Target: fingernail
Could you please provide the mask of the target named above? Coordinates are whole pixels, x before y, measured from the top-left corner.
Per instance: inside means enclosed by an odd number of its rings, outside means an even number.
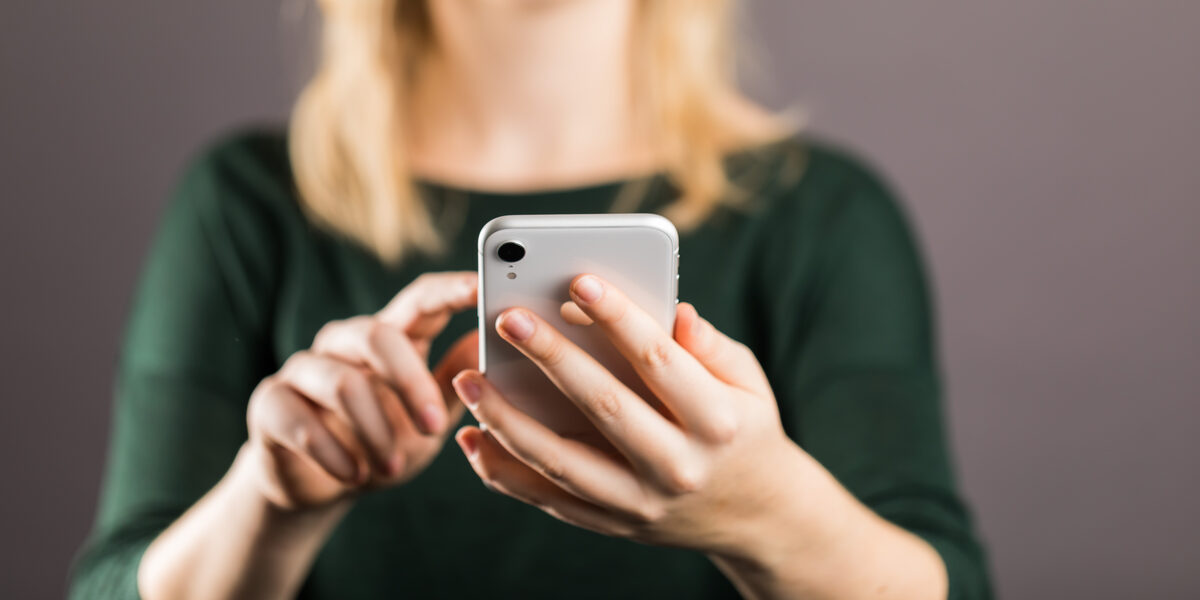
[[[579,299],[590,304],[600,299],[603,294],[603,285],[594,277],[588,275],[577,280],[574,286],[574,292]]]
[[[430,432],[436,432],[440,431],[443,425],[443,411],[433,405],[426,405],[420,409],[420,416],[426,430]]]
[[[469,408],[474,409],[478,406],[478,402],[481,395],[481,389],[478,383],[465,373],[456,377],[453,381],[454,387],[460,398]]]
[[[499,327],[512,338],[518,341],[524,341],[532,335],[534,330],[534,323],[522,310],[505,312],[500,318]]]
[[[404,465],[405,457],[401,454],[397,454],[390,459],[388,466],[388,471],[390,476],[396,476],[400,474]]]
[[[474,460],[478,453],[478,447],[477,440],[475,440],[468,434],[465,433],[457,436],[457,441],[464,452],[470,460]]]

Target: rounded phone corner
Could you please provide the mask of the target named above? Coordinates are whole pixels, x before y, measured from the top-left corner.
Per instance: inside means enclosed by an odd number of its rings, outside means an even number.
[[[513,219],[513,215],[507,215],[494,218],[487,222],[480,230],[477,240],[477,253],[482,255],[488,237],[497,231],[507,228],[506,224]]]
[[[661,215],[650,213],[638,213],[636,216],[644,218],[644,225],[657,230],[663,233],[668,238],[673,252],[678,253],[679,249],[679,236],[678,231],[673,222]]]

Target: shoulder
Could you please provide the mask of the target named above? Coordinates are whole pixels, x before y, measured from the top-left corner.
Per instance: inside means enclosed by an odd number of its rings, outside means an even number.
[[[239,128],[223,134],[201,147],[190,162],[189,173],[204,173],[255,178],[277,178],[290,175],[287,151],[287,138],[283,129],[265,126]]]
[[[194,154],[178,179],[167,206],[163,227],[169,231],[196,227],[213,244],[225,248],[231,247],[242,253],[270,254],[273,261],[281,239],[289,237],[292,232],[305,230],[307,226],[298,202],[288,156],[286,135],[282,128],[255,127],[235,130],[213,139]]]
[[[812,250],[837,246],[878,243],[886,238],[907,243],[912,234],[904,206],[890,183],[870,161],[841,145],[811,136],[793,136],[745,154],[741,173],[735,172],[735,186],[739,183],[736,177],[756,171],[761,174],[743,186],[750,194],[750,206],[761,226],[776,243],[788,246],[799,245]]]
[[[820,138],[796,135],[748,153],[745,171],[759,170],[770,175],[759,179],[757,194],[763,199],[756,206],[773,220],[793,221],[802,217],[806,222],[815,219],[827,225],[827,220],[851,216],[871,219],[894,218],[902,212],[901,204],[890,184],[875,166],[860,154],[843,146]]]
[[[189,160],[175,191],[175,201],[189,204],[203,212],[264,212],[285,213],[295,206],[295,191],[288,157],[286,135],[281,128],[255,127],[239,129],[225,134],[206,144]]]
[[[188,162],[166,206],[153,249],[153,260],[175,268],[195,269],[203,263],[219,270],[233,289],[255,289],[272,281],[288,250],[287,240],[306,227],[296,199],[288,162],[285,136],[282,131],[262,128],[248,128],[229,133],[204,146]]]
[[[826,281],[854,265],[862,265],[875,271],[904,269],[906,273],[919,262],[919,246],[902,202],[879,171],[857,153],[823,140],[807,137],[792,137],[760,150],[755,160],[770,175],[753,188],[751,220],[760,234],[759,245],[762,270],[772,277],[789,272],[813,285],[820,281]]]

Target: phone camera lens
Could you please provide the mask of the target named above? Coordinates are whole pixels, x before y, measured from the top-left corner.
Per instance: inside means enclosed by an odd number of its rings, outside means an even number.
[[[499,258],[507,262],[514,263],[520,261],[525,255],[526,251],[523,245],[517,242],[510,241],[500,245],[497,251]]]

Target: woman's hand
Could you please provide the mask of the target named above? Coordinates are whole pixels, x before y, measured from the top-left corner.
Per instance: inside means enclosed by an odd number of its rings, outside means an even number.
[[[751,350],[713,329],[689,304],[680,304],[672,336],[613,286],[589,274],[574,279],[569,290],[574,304],[606,335],[632,365],[654,398],[641,398],[551,326],[523,308],[503,312],[496,325],[501,335],[537,364],[612,445],[609,449],[562,437],[508,403],[477,371],[464,371],[453,380],[455,389],[483,427],[463,427],[456,437],[475,471],[490,487],[538,507],[557,518],[605,534],[661,545],[685,547],[705,552],[747,597],[762,598],[945,598],[947,582],[945,568],[935,550],[919,538],[881,518],[843,489],[832,475],[786,436],[768,380]]]
[[[443,329],[453,313],[475,306],[477,278],[474,272],[424,274],[402,290],[385,308],[373,315],[330,322],[319,331],[311,348],[291,355],[279,371],[263,380],[251,396],[248,412],[249,441],[247,446],[259,490],[272,504],[285,509],[326,505],[362,489],[393,485],[411,479],[429,463],[443,445],[449,425],[456,423],[464,412],[450,388],[449,380],[457,371],[478,366],[477,331],[461,338],[431,374],[426,363],[431,340]]]
[[[599,532],[655,544],[688,547],[712,552],[733,551],[753,532],[749,524],[782,500],[781,469],[798,464],[799,448],[786,437],[766,375],[749,349],[712,328],[689,304],[680,304],[673,338],[616,288],[589,274],[574,279],[570,289],[572,301],[603,331],[635,369],[664,410],[637,395],[563,335],[527,310],[513,309],[503,313],[496,324],[501,335],[536,363],[593,423],[619,454],[560,436],[511,405],[477,371],[467,371],[454,378],[454,387],[484,428],[464,427],[456,437],[477,473],[490,487],[537,506],[560,519]]]

